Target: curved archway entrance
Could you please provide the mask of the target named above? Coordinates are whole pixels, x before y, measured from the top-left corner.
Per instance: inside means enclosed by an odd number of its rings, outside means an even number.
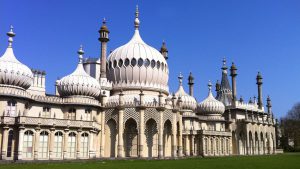
[[[158,157],[158,134],[157,125],[155,121],[156,120],[150,119],[146,122],[145,137],[146,135],[146,143],[147,145],[145,149],[145,153],[147,154],[147,157]]]
[[[171,156],[172,148],[171,133],[172,135],[172,126],[170,121],[168,120],[167,120],[164,125],[163,136],[163,143],[164,153],[164,157],[169,157]]]
[[[137,157],[138,155],[138,135],[137,124],[135,120],[131,119],[128,119],[125,124],[124,139],[124,144],[125,156],[128,157]]]
[[[116,157],[117,151],[116,153],[117,141],[117,126],[116,122],[112,119],[111,119],[106,123],[105,128],[105,144],[104,153],[105,157]]]

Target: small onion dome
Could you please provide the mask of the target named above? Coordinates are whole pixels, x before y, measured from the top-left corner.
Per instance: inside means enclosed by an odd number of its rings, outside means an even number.
[[[196,99],[185,92],[183,87],[182,85],[182,81],[183,77],[180,72],[180,75],[178,76],[179,82],[179,87],[176,93],[175,92],[175,96],[178,98],[181,97],[182,105],[182,109],[193,110],[195,110],[197,107],[197,103]]]
[[[209,115],[222,115],[224,113],[225,109],[225,107],[223,103],[215,99],[213,95],[212,96],[211,87],[212,85],[210,81],[208,85],[209,89],[209,92],[208,96],[205,100],[198,104],[198,111],[200,114]]]
[[[23,88],[24,89],[28,89],[31,85],[33,80],[33,76],[32,72],[28,67],[17,60],[14,54],[12,46],[13,38],[15,35],[14,31],[13,33],[13,28],[11,25],[10,30],[7,34],[9,38],[8,40],[9,44],[4,54],[0,58],[0,84],[9,85]]]
[[[103,23],[99,31],[100,32],[104,31],[102,32],[108,32],[109,34],[109,31],[106,25],[106,19],[104,18],[102,23]]]
[[[78,95],[83,96],[88,96],[95,97],[99,96],[100,92],[100,85],[98,81],[94,78],[87,74],[84,70],[82,63],[82,59],[84,52],[81,46],[78,52],[79,56],[79,62],[77,67],[75,71],[71,74],[62,78],[63,79],[59,80],[57,85],[58,91],[61,96],[74,96]]]
[[[168,93],[168,82],[169,72],[167,63],[164,57],[159,51],[152,47],[146,44],[142,39],[139,32],[139,26],[140,22],[138,17],[139,13],[137,9],[134,23],[135,25],[135,31],[133,36],[131,40],[126,44],[114,50],[108,57],[108,67],[107,72],[108,76],[108,80],[112,82],[113,88],[115,90],[119,90],[122,88],[124,91],[129,90],[139,90],[142,86],[144,91],[161,91],[166,94]]]

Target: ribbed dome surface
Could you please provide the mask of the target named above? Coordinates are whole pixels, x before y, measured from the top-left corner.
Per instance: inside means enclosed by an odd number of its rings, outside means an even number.
[[[58,91],[61,96],[77,96],[75,95],[86,96],[95,97],[99,96],[100,92],[100,85],[98,81],[94,78],[87,74],[84,70],[82,63],[82,56],[80,56],[79,62],[75,71],[69,75],[64,77],[60,80],[59,80],[57,85]]]
[[[159,51],[152,47],[146,44],[142,39],[139,33],[138,26],[139,28],[139,21],[137,17],[135,21],[136,27],[135,32],[131,40],[126,44],[116,49],[109,55],[108,64],[108,78],[113,84],[113,88],[116,89],[128,90],[133,89],[138,89],[142,86],[144,90],[150,90],[163,91],[168,92],[168,76],[169,72],[167,63],[165,59]]]
[[[197,102],[195,98],[185,92],[183,87],[182,84],[182,77],[181,75],[177,78],[179,78],[179,87],[176,93],[175,94],[176,98],[181,97],[182,103],[182,109],[195,110],[197,106]]]
[[[1,55],[0,62],[0,84],[9,85],[20,87],[26,89],[28,89],[31,85],[33,80],[33,76],[32,72],[27,66],[23,64],[19,61],[16,58],[13,51],[12,44],[13,39],[11,38],[15,36],[16,35],[12,32],[12,28],[11,26],[11,31],[7,33],[9,37],[9,45],[2,57]]]
[[[209,86],[209,92],[208,96],[205,100],[198,104],[198,113],[206,115],[220,115],[224,113],[225,109],[225,107],[223,103],[215,99],[213,95],[212,96],[211,87],[211,83]]]

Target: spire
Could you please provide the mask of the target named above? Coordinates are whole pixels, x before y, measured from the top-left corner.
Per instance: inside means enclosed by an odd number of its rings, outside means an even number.
[[[179,80],[179,85],[182,86],[182,81],[183,77],[180,71],[178,78]]]
[[[83,56],[84,53],[83,46],[84,45],[80,45],[80,47],[78,51],[77,52],[79,56],[79,64],[82,64]]]
[[[138,5],[136,5],[135,17],[134,26],[135,24],[135,29],[138,30],[139,28],[140,21],[139,20],[139,12]]]
[[[268,114],[270,115],[272,112],[271,108],[272,106],[270,96],[268,96],[267,99],[267,106]]]
[[[222,61],[223,62],[221,70],[222,70],[222,77],[220,87],[220,89],[217,93],[217,95],[216,99],[224,103],[224,105],[231,105],[232,101],[232,93],[230,85],[228,78],[227,71],[226,60],[224,57]]]
[[[11,48],[12,48],[13,37],[16,35],[13,31],[13,29],[14,29],[12,25],[10,27],[10,31],[8,32],[7,33],[8,38],[9,36],[8,40],[9,44],[8,47]]]

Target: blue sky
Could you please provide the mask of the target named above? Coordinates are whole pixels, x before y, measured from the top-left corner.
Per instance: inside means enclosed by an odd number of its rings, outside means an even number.
[[[261,71],[264,79],[263,90],[264,104],[267,96],[271,96],[274,114],[278,117],[283,116],[291,107],[295,103],[299,101],[300,85],[299,68],[300,62],[300,1],[283,0],[279,1],[275,0],[190,0],[181,1],[169,0],[138,0],[40,0],[0,0],[0,53],[4,52],[7,45],[6,33],[11,23],[14,27],[17,35],[14,42],[14,52],[18,59],[30,67],[47,71],[46,82],[48,93],[54,93],[54,83],[57,77],[62,77],[72,72],[75,68],[78,60],[77,51],[80,44],[84,44],[85,56],[100,57],[100,45],[98,41],[98,31],[104,16],[107,20],[110,31],[110,41],[107,49],[112,50],[125,43],[131,38],[134,30],[133,25],[135,6],[138,2],[140,10],[141,35],[145,42],[158,49],[161,45],[162,40],[166,41],[169,52],[169,61],[170,75],[169,79],[170,91],[177,91],[178,84],[177,75],[181,71],[185,78],[185,88],[187,92],[187,75],[191,70],[195,77],[195,96],[199,102],[207,96],[207,80],[215,81],[221,78],[222,57],[226,57],[229,65],[233,60],[238,68],[237,85],[237,94],[247,100],[257,94],[257,88],[255,81],[257,71]]]

